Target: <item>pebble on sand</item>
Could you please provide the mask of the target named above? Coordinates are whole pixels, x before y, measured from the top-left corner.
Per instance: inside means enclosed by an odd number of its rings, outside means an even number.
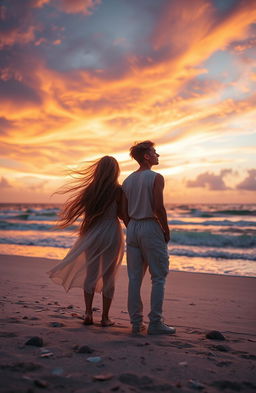
[[[210,331],[206,333],[206,337],[207,339],[220,340],[225,340],[225,339],[224,335],[220,332],[216,330],[211,330],[213,331]]]
[[[64,371],[64,369],[60,367],[55,367],[57,368],[54,368],[51,372],[52,375],[59,376],[63,375]]]
[[[82,345],[84,346],[78,347],[79,348],[75,351],[78,353],[88,353],[90,354],[94,352],[94,350],[88,346],[86,345]]]
[[[94,375],[93,378],[92,376],[93,380],[98,381],[104,381],[109,380],[113,378],[113,374],[109,373],[104,374]]]
[[[198,381],[194,380],[190,379],[192,380],[189,380],[189,386],[194,389],[197,390],[201,390],[205,388],[205,385]]]
[[[42,347],[43,345],[43,339],[41,337],[37,336],[34,336],[30,338],[25,344],[25,345],[29,345],[33,346]]]
[[[48,383],[46,381],[38,379],[34,380],[34,382],[35,386],[39,387],[44,388],[48,387]]]
[[[49,326],[54,327],[63,327],[66,325],[64,323],[56,322],[51,322],[50,321]]]
[[[87,360],[88,361],[92,363],[97,363],[101,361],[102,359],[103,358],[99,357],[95,356],[97,357],[88,357]]]

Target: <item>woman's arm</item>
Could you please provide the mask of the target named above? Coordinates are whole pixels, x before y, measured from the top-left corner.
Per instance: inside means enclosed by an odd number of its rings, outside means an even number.
[[[126,227],[127,227],[129,220],[130,219],[128,213],[128,205],[126,197],[121,187],[118,189],[117,208],[117,214],[119,218],[123,221]]]

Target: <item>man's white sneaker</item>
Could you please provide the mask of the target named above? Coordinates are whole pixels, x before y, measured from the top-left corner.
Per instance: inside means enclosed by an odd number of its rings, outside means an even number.
[[[162,322],[160,322],[153,324],[154,323],[149,324],[147,332],[147,334],[152,335],[159,335],[163,334],[168,335],[174,334],[176,331],[177,330],[173,327],[167,325]]]

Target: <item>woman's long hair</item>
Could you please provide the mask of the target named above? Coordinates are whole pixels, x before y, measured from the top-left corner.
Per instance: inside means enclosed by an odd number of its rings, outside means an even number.
[[[80,235],[84,234],[92,224],[98,218],[103,215],[107,208],[116,197],[117,188],[119,187],[118,180],[120,171],[118,163],[115,158],[108,156],[104,156],[86,169],[73,171],[70,173],[75,177],[70,185],[66,186],[56,193],[64,194],[71,192],[71,195],[65,203],[60,215],[60,219],[57,226],[60,228],[65,228],[73,224],[78,218],[82,216],[82,223],[80,227]]]

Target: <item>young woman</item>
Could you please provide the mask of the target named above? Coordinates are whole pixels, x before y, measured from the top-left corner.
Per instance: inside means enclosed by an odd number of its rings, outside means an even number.
[[[110,326],[114,324],[109,318],[109,311],[114,293],[115,283],[115,277],[123,256],[124,250],[123,234],[118,217],[122,218],[121,209],[122,189],[118,182],[120,170],[117,160],[110,156],[104,156],[88,168],[84,170],[75,172],[78,176],[74,184],[66,187],[61,193],[71,192],[71,196],[65,204],[60,217],[59,228],[65,228],[71,226],[78,218],[82,219],[79,232],[80,236],[63,261],[52,269],[49,273],[50,278],[57,283],[63,285],[66,291],[73,287],[81,287],[84,291],[85,306],[86,308],[84,322],[85,326],[93,324],[92,304],[95,291],[102,292],[103,307],[101,323],[102,326]]]

